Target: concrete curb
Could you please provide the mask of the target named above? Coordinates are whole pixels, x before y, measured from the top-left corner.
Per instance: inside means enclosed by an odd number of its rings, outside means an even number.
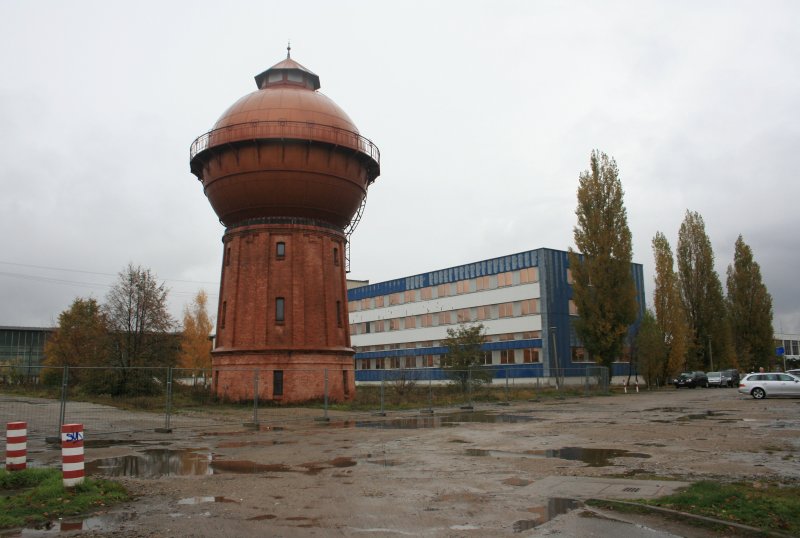
[[[778,538],[794,538],[793,535],[786,534],[719,519],[697,515],[670,509],[632,502],[611,499],[591,498],[586,501],[594,500],[593,501],[613,503],[625,505],[673,516],[677,516],[698,521],[732,527],[745,531],[760,533]]]

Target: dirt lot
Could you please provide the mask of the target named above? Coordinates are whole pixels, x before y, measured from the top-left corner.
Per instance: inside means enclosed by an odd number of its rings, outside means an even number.
[[[177,429],[171,434],[120,434],[108,445],[94,446],[87,433],[87,470],[115,475],[137,496],[134,502],[76,524],[88,534],[126,536],[440,536],[539,535],[718,536],[662,520],[613,516],[636,523],[624,529],[605,527],[607,514],[580,507],[574,500],[596,497],[632,499],[669,493],[682,482],[708,478],[727,480],[800,482],[800,399],[756,401],[731,389],[684,389],[613,396],[513,403],[510,407],[479,406],[473,411],[437,410],[433,416],[416,413],[390,413],[387,417],[332,415],[329,424],[313,420],[320,412],[309,412],[307,420],[264,424],[256,431],[243,427],[239,416],[210,422],[199,417],[182,417],[181,425],[196,419],[197,426]],[[58,465],[58,449],[37,450],[31,456],[37,464]]]

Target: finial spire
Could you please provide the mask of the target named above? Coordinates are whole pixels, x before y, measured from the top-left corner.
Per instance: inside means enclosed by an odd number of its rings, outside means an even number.
[[[290,57],[291,47],[291,42],[289,39],[287,46],[287,59],[291,58]]]

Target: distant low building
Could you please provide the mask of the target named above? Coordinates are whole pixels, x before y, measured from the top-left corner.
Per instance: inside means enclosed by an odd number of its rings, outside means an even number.
[[[0,326],[0,366],[12,364],[16,366],[35,367],[41,365],[44,358],[44,349],[46,342],[56,329],[51,327],[34,327]]]

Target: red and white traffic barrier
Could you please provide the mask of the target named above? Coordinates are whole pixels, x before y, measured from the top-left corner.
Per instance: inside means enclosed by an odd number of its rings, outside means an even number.
[[[65,487],[71,487],[83,483],[85,475],[84,472],[84,455],[83,424],[63,424],[61,430],[62,456],[62,461],[63,483]]]
[[[27,443],[27,422],[11,422],[7,423],[6,446],[6,470],[13,471],[26,469]]]

